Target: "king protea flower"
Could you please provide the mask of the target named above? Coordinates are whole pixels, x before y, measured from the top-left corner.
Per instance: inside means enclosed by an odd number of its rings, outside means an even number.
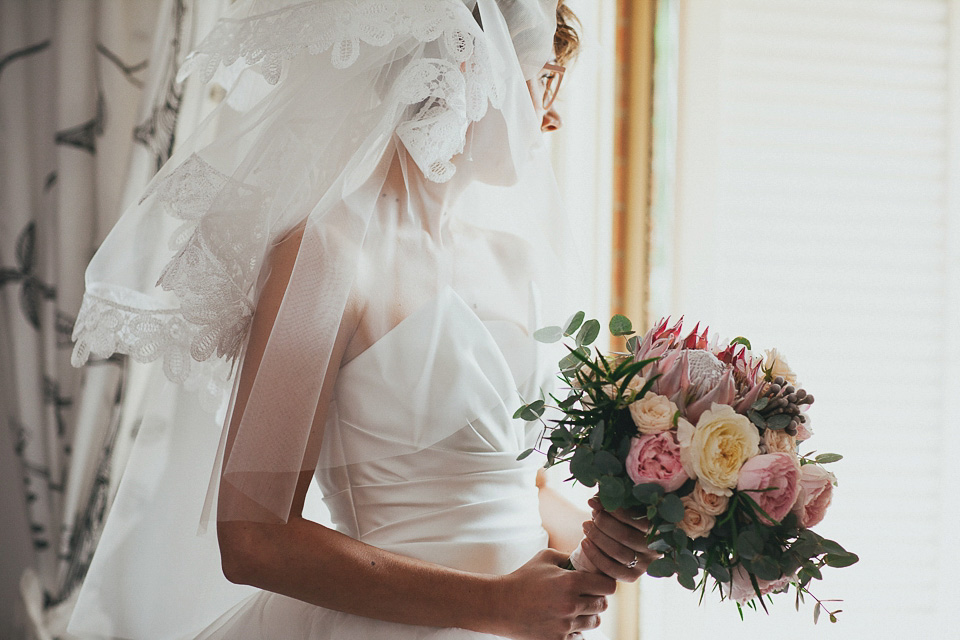
[[[658,375],[653,387],[653,392],[667,397],[674,402],[687,420],[695,425],[702,414],[714,403],[731,405],[738,411],[745,410],[756,401],[762,391],[762,381],[757,381],[760,362],[754,363],[743,346],[735,344],[721,351],[710,348],[709,327],[700,332],[698,323],[690,333],[682,337],[682,318],[670,327],[668,319],[663,319],[637,343],[634,358],[639,361],[657,358],[655,362],[645,367],[642,375],[649,380]]]

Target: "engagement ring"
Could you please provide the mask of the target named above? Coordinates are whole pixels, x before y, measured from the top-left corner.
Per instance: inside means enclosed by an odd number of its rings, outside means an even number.
[[[633,558],[630,562],[625,565],[627,568],[632,569],[636,567],[638,563],[639,559],[638,554],[636,551]]]

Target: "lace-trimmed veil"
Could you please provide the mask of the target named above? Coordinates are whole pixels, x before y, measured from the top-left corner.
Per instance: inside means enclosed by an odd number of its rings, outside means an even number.
[[[459,194],[445,214],[477,227],[528,239],[551,254],[538,263],[554,265],[560,248],[551,236],[557,210],[556,193],[526,83],[551,55],[556,0],[326,0],[296,3],[277,0],[250,0],[237,3],[185,62],[180,75],[198,74],[207,82],[217,74],[230,78],[227,97],[194,137],[183,144],[155,178],[142,199],[123,216],[92,261],[86,275],[87,289],[75,328],[74,364],[120,352],[142,362],[159,361],[168,380],[204,389],[218,406],[228,402],[271,248],[294,229],[305,230],[290,282],[223,471],[223,480],[263,507],[266,520],[286,520],[299,471],[316,463],[306,451],[320,391],[347,298],[373,248],[382,250],[392,231],[376,220],[377,201],[392,162],[401,162],[407,193]],[[451,278],[448,268],[438,268],[432,286],[439,289]],[[380,274],[382,291],[404,285]],[[522,290],[533,291],[539,276],[533,275]],[[158,237],[169,241],[151,253]],[[504,211],[503,202],[515,202],[514,211]]]
[[[447,231],[456,226],[460,237],[495,238],[497,256],[520,257],[516,268],[497,277],[475,272],[464,298],[478,291],[496,302],[481,312],[521,326],[529,344],[539,308],[556,317],[555,277],[569,249],[554,180],[527,85],[551,55],[557,0],[239,0],[188,58],[180,73],[228,84],[225,100],[160,170],[141,200],[123,215],[87,268],[84,300],[75,327],[74,365],[120,352],[161,367],[164,379],[149,389],[150,406],[71,623],[71,632],[136,637],[181,635],[203,624],[209,611],[236,602],[243,589],[225,582],[220,572],[215,540],[195,533],[202,508],[208,514],[215,496],[198,477],[205,475],[259,506],[255,519],[286,521],[299,474],[317,465],[318,451],[308,449],[311,433],[326,417],[314,415],[351,290],[362,289],[369,300],[386,300],[412,287],[395,252],[411,219],[440,247],[453,241]],[[303,232],[295,265],[241,416],[232,418],[234,441],[226,448],[231,399],[258,296],[268,274],[271,249],[293,231]],[[404,442],[380,442],[357,454],[337,450],[335,434],[324,434],[322,465],[340,465],[428,446],[445,435],[436,425],[413,424]],[[464,281],[464,263],[454,244],[413,288],[422,301]],[[381,201],[398,170],[406,222],[385,216]],[[366,316],[370,333],[382,337],[414,309]],[[218,518],[250,518],[250,512],[220,505]],[[206,409],[220,408],[219,417],[201,411],[186,389],[199,389]],[[132,593],[156,616],[124,616],[136,607]],[[423,335],[424,352],[436,346],[435,336]],[[168,578],[165,590],[150,577],[159,572]]]

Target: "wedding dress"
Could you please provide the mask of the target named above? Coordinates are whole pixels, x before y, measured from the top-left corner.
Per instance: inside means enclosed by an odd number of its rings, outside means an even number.
[[[531,335],[545,317],[555,323],[576,309],[577,281],[564,270],[573,260],[555,182],[527,85],[548,59],[556,26],[556,0],[238,0],[184,66],[227,87],[226,99],[190,140],[183,141],[140,200],[125,213],[86,270],[87,291],[75,326],[75,364],[117,352],[153,365],[142,424],[68,630],[72,633],[125,638],[435,638],[487,639],[488,634],[391,624],[322,608],[229,582],[222,575],[212,519],[256,519],[234,510],[220,487],[257,505],[267,523],[288,520],[299,474],[314,469],[318,490],[337,530],[377,547],[457,569],[503,574],[519,567],[547,544],[537,509],[536,456],[516,461],[538,430],[512,417],[517,406],[540,395],[558,356],[544,354]],[[297,229],[303,234],[289,280],[261,358],[248,374],[248,338],[261,291],[272,269],[272,250]],[[341,365],[334,357],[336,339],[357,288],[369,304],[362,314],[371,345]],[[234,410],[241,369],[252,383],[244,408]],[[326,415],[317,415],[326,379],[337,379]],[[315,424],[325,424],[320,449],[314,449]]]
[[[538,429],[511,419],[518,393],[538,393],[542,370],[524,328],[505,320],[482,320],[452,288],[447,288],[339,370],[333,420],[328,429],[317,479],[338,531],[382,549],[470,572],[505,574],[521,566],[548,543],[541,525],[534,477],[540,460],[516,461],[517,455],[537,437]],[[289,638],[477,640],[494,636],[458,629],[439,629],[390,623],[313,606],[263,590],[252,595],[205,630],[199,637],[232,639]],[[424,447],[425,442],[413,442],[407,425],[422,418],[410,416],[408,398],[423,394],[436,400],[425,423],[462,425],[451,434]],[[436,330],[442,357],[434,358],[423,352],[423,337]],[[344,458],[361,459],[389,449],[414,452],[346,465],[339,464]],[[418,436],[428,442],[435,435],[428,432]],[[601,634],[587,633],[586,638],[602,638]]]

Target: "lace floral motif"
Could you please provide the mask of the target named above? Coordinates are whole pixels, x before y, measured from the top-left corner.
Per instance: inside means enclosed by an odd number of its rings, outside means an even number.
[[[260,65],[260,72],[268,83],[275,84],[279,81],[283,64],[305,50],[314,56],[330,50],[331,62],[335,68],[349,68],[360,56],[361,42],[375,46],[384,46],[398,36],[413,36],[423,43],[435,40],[457,21],[456,9],[464,10],[460,0],[327,0],[301,3],[242,19],[222,19],[183,64],[178,74],[180,80],[198,71],[204,84],[213,77],[220,64],[229,66],[241,58],[247,66]]]
[[[194,154],[167,177],[157,182],[143,198],[155,196],[170,215],[185,221],[170,242],[178,252],[163,270],[157,285],[175,294],[181,306],[173,309],[157,309],[155,302],[133,291],[102,287],[86,293],[74,329],[75,346],[72,358],[74,366],[80,366],[91,356],[103,358],[115,352],[128,354],[138,362],[150,362],[162,358],[165,375],[174,382],[183,383],[190,377],[191,361],[204,362],[214,354],[232,361],[238,357],[247,334],[254,307],[246,292],[246,284],[251,283],[259,269],[259,254],[266,237],[260,199],[255,189],[231,180]]]
[[[221,64],[229,66],[241,59],[248,66],[259,65],[258,70],[269,84],[279,82],[284,62],[305,51],[315,56],[330,50],[332,66],[343,69],[358,61],[362,45],[385,46],[398,37],[411,37],[422,43],[438,41],[443,58],[418,59],[399,76],[394,88],[401,105],[422,104],[411,119],[397,126],[401,138],[426,176],[436,182],[448,181],[456,170],[450,159],[462,151],[467,124],[483,118],[489,102],[499,109],[502,99],[482,32],[460,0],[329,0],[322,2],[306,2],[237,20],[221,20],[183,65],[179,74],[180,79],[197,72],[203,82],[209,81]]]

